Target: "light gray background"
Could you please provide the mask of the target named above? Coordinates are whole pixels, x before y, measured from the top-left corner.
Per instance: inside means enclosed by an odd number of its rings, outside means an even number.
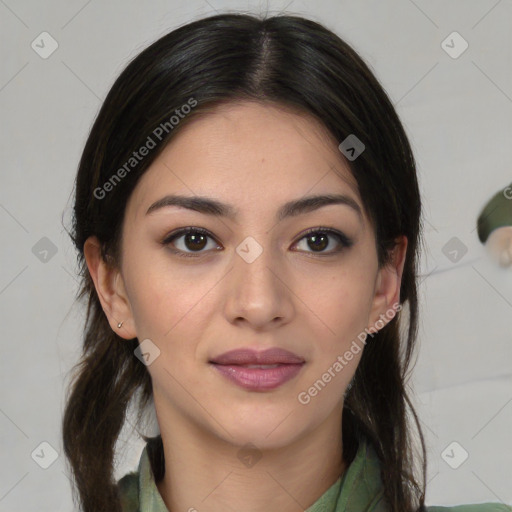
[[[510,149],[512,130],[512,1],[336,0],[269,2],[268,10],[309,16],[337,32],[364,57],[391,96],[409,134],[417,158],[425,211],[425,236],[428,252],[422,256],[420,353],[414,375],[415,399],[425,430],[429,453],[427,504],[451,504],[490,501],[512,502],[512,269],[501,269],[491,262],[476,235],[476,218],[484,203],[512,180]],[[0,276],[1,343],[0,456],[0,511],[74,511],[62,448],[60,427],[68,372],[80,355],[83,309],[72,305],[77,286],[74,251],[60,220],[69,225],[73,178],[86,137],[103,98],[125,64],[143,48],[178,25],[223,9],[256,12],[267,10],[267,2],[202,0],[179,3],[168,1],[30,1],[0,0],[0,45],[3,63],[0,69],[1,149],[0,225],[2,234]],[[128,456],[119,458],[118,477],[136,468],[143,443],[128,431],[123,434]],[[470,456],[458,469],[452,469],[440,455],[455,440]],[[58,42],[58,49],[45,60],[30,45],[45,30]],[[456,30],[470,46],[457,58],[449,57],[441,43]],[[442,250],[453,236],[468,249],[457,263],[446,257]],[[43,236],[51,240],[58,252],[43,262],[32,249]],[[38,466],[52,451],[41,442],[49,442],[59,456],[46,470]],[[462,453],[458,446],[449,454],[456,462]],[[460,50],[460,40],[449,44]]]

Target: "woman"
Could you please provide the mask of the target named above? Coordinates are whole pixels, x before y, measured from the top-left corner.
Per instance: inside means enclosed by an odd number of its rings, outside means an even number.
[[[73,240],[79,253],[83,282],[80,296],[89,300],[83,356],[70,392],[63,421],[64,448],[75,477],[78,497],[84,511],[206,511],[231,510],[291,512],[298,510],[405,511],[424,510],[425,448],[419,424],[406,392],[406,377],[416,338],[418,315],[416,272],[421,230],[421,205],[413,154],[395,110],[376,78],[350,46],[320,24],[298,17],[279,16],[265,19],[227,13],[196,21],[165,35],[138,55],[116,80],[99,113],[86,144],[77,174]],[[161,434],[146,441],[138,469],[116,482],[113,477],[115,445],[131,402],[137,403],[140,422],[145,407],[153,401]],[[471,510],[511,510],[501,505],[483,505]],[[418,430],[419,448],[413,444],[413,426]]]

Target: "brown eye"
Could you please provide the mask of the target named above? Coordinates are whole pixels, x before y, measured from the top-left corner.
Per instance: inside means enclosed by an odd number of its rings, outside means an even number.
[[[319,232],[321,233],[310,235],[307,238],[309,239],[308,246],[315,250],[323,251],[329,244],[329,237],[327,234]]]
[[[353,241],[351,240],[342,233],[329,228],[313,228],[305,233],[299,241],[299,243],[306,239],[306,246],[312,251],[305,250],[305,252],[310,252],[317,253],[320,255],[329,255],[338,253],[353,245]],[[335,240],[334,246],[336,247],[336,241],[339,247],[326,251],[324,250],[331,245],[331,239]]]
[[[201,228],[187,227],[188,228],[181,229],[172,233],[163,240],[161,244],[168,246],[175,246],[168,249],[180,256],[190,257],[199,256],[206,251],[202,250],[208,245],[208,239],[215,240],[209,232]],[[214,243],[214,248],[219,248],[219,246]]]
[[[193,250],[193,251],[200,250],[204,248],[206,244],[206,235],[200,234],[188,233],[184,235],[184,243],[187,248]]]

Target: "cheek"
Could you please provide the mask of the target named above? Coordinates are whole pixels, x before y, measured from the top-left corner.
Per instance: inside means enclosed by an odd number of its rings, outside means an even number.
[[[373,275],[368,267],[364,269],[354,265],[349,269],[342,270],[322,279],[311,280],[311,285],[307,293],[307,303],[316,316],[317,333],[322,334],[320,339],[324,340],[322,350],[329,352],[338,351],[360,333],[366,327],[371,310],[373,294],[373,281],[368,277]]]
[[[137,331],[146,337],[154,337],[164,340],[190,323],[191,318],[197,317],[199,313],[203,314],[209,303],[208,291],[215,283],[214,277],[210,274],[198,275],[197,268],[194,274],[182,268],[178,271],[177,266],[170,267],[169,260],[165,255],[160,255],[147,262],[135,255],[130,259],[126,259],[127,290]]]

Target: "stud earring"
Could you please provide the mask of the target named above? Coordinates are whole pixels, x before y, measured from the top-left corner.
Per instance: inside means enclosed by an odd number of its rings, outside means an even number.
[[[124,322],[119,322],[117,326],[119,328],[121,328],[123,323]]]

